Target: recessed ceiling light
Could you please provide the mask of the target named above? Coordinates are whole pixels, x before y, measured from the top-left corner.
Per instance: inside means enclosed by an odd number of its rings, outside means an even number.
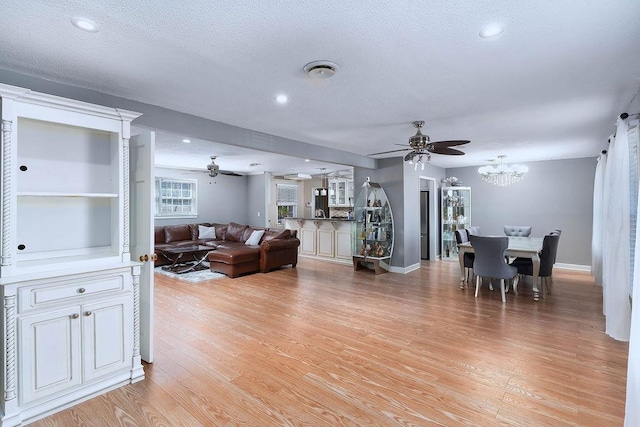
[[[330,61],[321,60],[317,61],[314,61],[307,64],[302,68],[310,77],[318,79],[324,79],[332,77],[338,71],[339,67],[336,63]]]
[[[310,159],[306,159],[303,161],[307,162],[310,162]]]
[[[181,140],[183,141],[181,142],[186,143],[191,143],[191,140],[187,138],[185,138]]]
[[[70,20],[74,26],[79,29],[88,32],[98,32],[100,25],[96,22],[86,18],[79,17],[75,17]]]
[[[276,97],[276,102],[278,102],[280,104],[285,104],[288,102],[288,98],[286,95],[282,94],[281,94]]]
[[[489,38],[497,36],[502,33],[504,29],[501,25],[497,24],[489,24],[482,29],[479,34],[481,38]]]

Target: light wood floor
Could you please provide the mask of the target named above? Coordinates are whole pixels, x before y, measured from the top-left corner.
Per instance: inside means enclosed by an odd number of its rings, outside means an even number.
[[[457,262],[424,262],[421,269],[406,275],[392,274],[373,275],[370,271],[353,272],[352,267],[302,257],[297,268],[191,284],[156,275],[155,362],[145,367],[147,380],[115,390],[32,424],[36,426],[340,426],[522,425],[527,426],[618,426],[623,425],[628,345],[605,336],[601,293],[588,274],[556,270],[552,296],[534,303],[530,286],[520,286],[520,295],[507,294],[507,304],[500,303],[500,292],[483,289],[476,300],[472,288],[459,290]]]

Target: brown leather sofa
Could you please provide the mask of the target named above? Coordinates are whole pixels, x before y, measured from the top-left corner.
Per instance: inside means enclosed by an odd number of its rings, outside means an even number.
[[[162,254],[164,249],[182,246],[203,245],[211,246],[212,251],[207,255],[211,271],[223,273],[232,278],[240,275],[259,271],[266,273],[276,268],[291,264],[295,268],[297,264],[298,248],[300,244],[296,230],[280,229],[268,229],[239,224],[231,222],[227,224],[215,223],[183,224],[179,225],[155,226],[155,251],[158,256],[155,266],[167,265],[172,262]],[[264,234],[257,245],[245,245],[247,241],[255,230],[264,230]],[[201,238],[199,234],[199,226],[215,227],[215,237]]]

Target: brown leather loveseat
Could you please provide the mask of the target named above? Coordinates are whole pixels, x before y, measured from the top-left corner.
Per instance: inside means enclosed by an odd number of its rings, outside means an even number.
[[[299,242],[296,230],[282,229],[269,229],[239,224],[231,222],[227,224],[213,223],[187,224],[160,226],[155,226],[155,250],[158,257],[155,266],[170,264],[170,260],[162,255],[163,249],[172,248],[181,246],[204,245],[211,247],[208,257],[211,271],[223,273],[232,278],[242,274],[260,271],[264,273],[276,268],[290,264],[296,268]]]

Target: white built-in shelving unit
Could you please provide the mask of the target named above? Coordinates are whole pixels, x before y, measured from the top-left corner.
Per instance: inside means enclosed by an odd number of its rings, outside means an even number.
[[[129,237],[129,152],[130,122],[140,114],[47,95],[22,88],[0,85],[2,124],[2,174],[0,256],[0,289],[2,293],[2,323],[3,345],[1,357],[2,386],[0,423],[3,427],[21,425],[118,386],[140,380],[144,377],[139,350],[139,264],[130,261]]]

